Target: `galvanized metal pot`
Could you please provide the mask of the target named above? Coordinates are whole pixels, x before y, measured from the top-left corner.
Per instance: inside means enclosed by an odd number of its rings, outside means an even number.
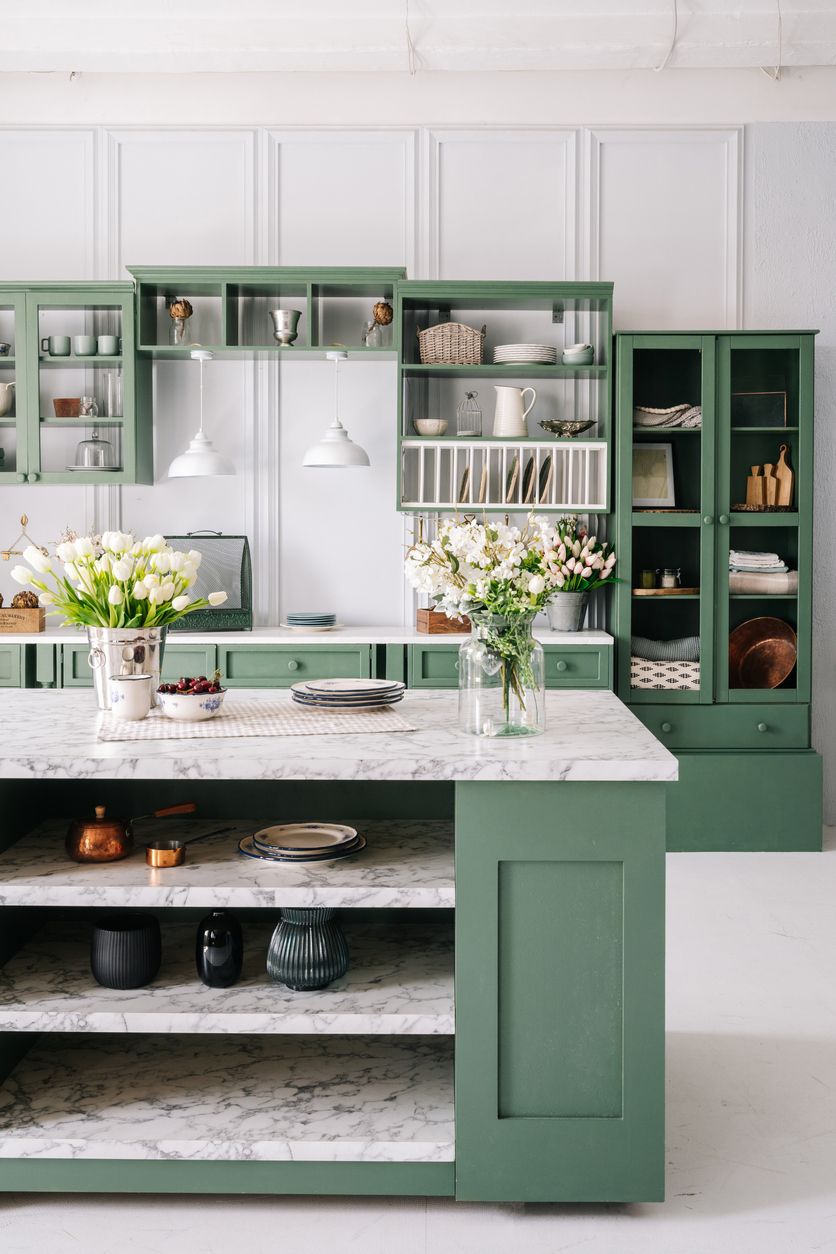
[[[589,592],[580,591],[576,592],[562,592],[557,594],[547,607],[547,614],[550,627],[553,631],[572,632],[580,631],[583,626],[589,596]]]
[[[99,710],[110,710],[109,679],[111,675],[147,674],[151,676],[152,705],[156,705],[156,690],[159,685],[167,627],[121,628],[87,627],[89,647],[88,663],[92,671]]]

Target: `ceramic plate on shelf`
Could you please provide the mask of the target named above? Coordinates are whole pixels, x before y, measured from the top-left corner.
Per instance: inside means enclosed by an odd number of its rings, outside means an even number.
[[[544,460],[540,469],[538,492],[538,497],[539,503],[544,503],[544,500],[547,496],[551,483],[553,472],[553,463],[550,453]]]
[[[469,497],[471,473],[470,467],[466,467],[461,478],[457,500],[459,504],[467,503]]]
[[[531,456],[528,461],[524,472],[522,489],[523,493],[523,502],[527,503],[531,502],[536,472],[536,465],[534,456]]]
[[[396,690],[401,691],[406,687],[403,682],[378,679],[326,678],[317,680],[304,681],[305,686],[309,691],[321,693],[328,695],[333,694],[377,693]],[[293,685],[294,689],[300,685]]]
[[[358,835],[355,843],[350,846],[319,853],[310,852],[302,856],[291,856],[276,854],[263,853],[254,845],[253,836],[245,836],[239,841],[238,848],[240,853],[247,857],[267,863],[281,863],[286,864],[333,861],[343,858],[360,851],[366,847],[367,841],[362,835]]]
[[[511,467],[508,473],[506,481],[505,502],[507,504],[512,503],[515,490],[519,474],[519,459],[516,454],[513,459]]]
[[[344,624],[340,623],[320,624],[306,624],[285,622],[281,622],[280,627],[291,630],[314,632],[324,632],[343,628]]]
[[[334,847],[352,843],[356,840],[358,833],[353,827],[335,824],[311,822],[275,825],[260,830],[253,835],[253,841],[257,846],[285,852],[308,852],[312,850],[319,852]]]

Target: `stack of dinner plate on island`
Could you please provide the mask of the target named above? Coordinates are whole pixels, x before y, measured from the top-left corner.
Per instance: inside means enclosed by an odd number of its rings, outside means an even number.
[[[244,837],[239,842],[239,851],[245,856],[274,862],[293,863],[336,860],[357,852],[366,847],[366,839],[352,827],[335,824],[310,822],[275,825]]]
[[[541,344],[525,343],[497,345],[494,349],[493,356],[494,364],[531,364],[552,365],[556,364],[557,356],[557,349],[553,346]]]
[[[393,705],[402,700],[406,686],[403,682],[380,679],[362,679],[335,678],[297,682],[291,686],[292,701],[310,708],[334,710],[360,710]]]
[[[296,630],[323,631],[330,630],[338,626],[335,613],[321,612],[288,613],[286,621],[280,625]]]

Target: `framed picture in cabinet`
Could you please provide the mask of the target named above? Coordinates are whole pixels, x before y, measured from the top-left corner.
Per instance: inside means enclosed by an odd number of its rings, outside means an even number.
[[[633,507],[674,508],[675,504],[672,445],[668,443],[641,443],[633,445]]]

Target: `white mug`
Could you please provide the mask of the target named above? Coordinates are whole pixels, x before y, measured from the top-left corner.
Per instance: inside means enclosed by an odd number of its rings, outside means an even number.
[[[506,438],[525,438],[527,434],[526,418],[536,400],[536,390],[531,387],[521,388],[495,385],[496,403],[493,432],[493,437]],[[531,393],[531,399],[526,408],[522,407],[525,393]]]
[[[151,676],[144,674],[131,674],[129,675],[110,675],[109,680],[110,709],[113,717],[118,721],[140,721],[148,716],[151,705]]]

